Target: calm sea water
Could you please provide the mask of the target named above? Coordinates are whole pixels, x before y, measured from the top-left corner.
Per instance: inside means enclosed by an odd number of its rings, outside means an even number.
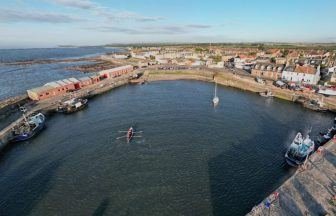
[[[211,103],[214,87],[211,83],[184,81],[170,81],[123,87],[91,100],[88,108],[72,115],[55,115],[48,120],[46,130],[33,140],[15,145],[0,156],[0,215],[189,215],[243,215],[286,180],[295,170],[285,167],[284,154],[295,134],[299,131],[307,132],[312,126],[312,136],[331,125],[333,116],[329,114],[321,114],[304,109],[299,105],[276,99],[266,99],[254,94],[229,88],[219,87],[220,106],[214,110]],[[137,137],[128,145],[124,139],[116,140],[119,130],[127,130],[131,125],[143,132],[142,137]]]
[[[109,52],[123,51],[117,48],[95,47],[79,47],[77,48],[45,48],[23,49],[0,49],[0,63],[5,62],[12,62],[23,61],[36,60],[55,59],[59,59],[79,57],[85,57],[89,56],[103,54]]]
[[[78,65],[89,64],[88,62],[62,63],[43,64],[23,65],[10,65],[1,64],[1,62],[14,62],[31,60],[50,59],[65,59],[69,58],[93,56],[110,52],[117,52],[121,49],[98,47],[83,47],[81,48],[61,48],[39,49],[16,49],[0,50],[0,85],[1,89],[0,94],[0,100],[3,99],[25,93],[27,89],[41,86],[48,82],[71,77],[76,77],[85,76],[83,73],[75,71],[70,71],[65,69],[66,67]]]

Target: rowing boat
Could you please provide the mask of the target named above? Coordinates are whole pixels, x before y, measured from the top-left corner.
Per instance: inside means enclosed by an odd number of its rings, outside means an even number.
[[[134,131],[133,127],[130,127],[127,132],[126,138],[128,143],[130,142],[134,135]]]

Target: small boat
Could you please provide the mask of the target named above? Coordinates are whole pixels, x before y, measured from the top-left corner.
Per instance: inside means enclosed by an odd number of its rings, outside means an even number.
[[[304,138],[300,132],[299,132],[294,139],[285,155],[286,162],[291,166],[298,166],[303,164],[314,150],[315,149],[315,145],[314,141],[311,140],[308,135]]]
[[[319,146],[321,146],[325,144],[333,138],[336,134],[336,126],[331,127],[333,128],[328,129],[327,133],[320,133],[320,136],[317,138],[316,143]]]
[[[273,93],[270,91],[268,90],[264,92],[260,92],[259,95],[263,97],[271,98],[274,97]]]
[[[23,115],[24,117],[24,121],[15,126],[12,131],[12,135],[10,139],[10,142],[18,142],[27,140],[35,136],[44,129],[45,125],[46,118],[45,117],[42,113],[38,113],[29,117],[26,117],[24,113]]]
[[[328,110],[328,109],[324,107],[324,103],[321,102],[317,100],[308,100],[310,101],[305,101],[303,104],[304,107],[318,112],[327,112]]]
[[[219,97],[217,95],[217,84],[216,82],[215,89],[215,95],[212,101],[214,106],[217,106],[219,103]]]
[[[88,99],[73,98],[69,100],[64,102],[61,106],[57,108],[57,112],[59,112],[67,114],[73,113],[83,109],[88,106]]]
[[[128,144],[130,142],[134,135],[134,131],[133,127],[130,127],[127,132],[126,137]]]

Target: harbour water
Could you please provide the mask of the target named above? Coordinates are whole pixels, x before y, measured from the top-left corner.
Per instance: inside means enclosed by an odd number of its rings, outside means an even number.
[[[33,140],[12,146],[0,155],[0,215],[109,215],[243,215],[292,175],[294,170],[285,166],[284,154],[297,131],[307,132],[312,128],[311,136],[313,137],[330,126],[334,115],[312,112],[290,102],[274,99],[266,99],[255,94],[219,86],[217,94],[220,99],[220,104],[215,110],[212,106],[214,84],[194,81],[168,81],[151,83],[143,85],[125,86],[91,100],[88,108],[72,115],[54,115],[48,120],[46,130]],[[135,138],[129,145],[124,139],[116,140],[119,135],[118,130],[127,130],[132,124],[136,130],[144,131],[142,137]]]
[[[42,64],[20,65],[9,65],[4,63],[11,63],[24,61],[54,59],[64,59],[93,56],[107,53],[108,52],[117,52],[121,49],[98,47],[84,47],[80,48],[61,48],[39,49],[16,49],[0,50],[0,84],[1,88],[0,95],[0,100],[13,96],[24,94],[27,89],[37,87],[51,81],[72,77],[72,76],[76,77],[85,76],[83,73],[75,71],[68,70],[65,68],[72,66],[87,64],[90,63],[85,61],[79,62],[65,62]]]

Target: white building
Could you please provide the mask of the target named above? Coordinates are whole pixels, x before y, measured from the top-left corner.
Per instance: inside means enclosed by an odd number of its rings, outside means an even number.
[[[331,66],[328,70],[329,73],[335,73],[336,71],[336,66],[332,67]]]
[[[116,53],[112,55],[114,59],[127,59],[129,56],[129,54],[117,53]]]
[[[234,59],[234,64],[235,68],[242,69],[243,69],[243,68],[245,65],[245,59],[242,59],[238,57],[237,57],[235,58]]]
[[[303,65],[305,66],[296,65],[298,66],[290,66],[286,67],[282,73],[282,79],[291,82],[304,83],[309,84],[313,84],[313,85],[317,84],[320,79],[320,66],[319,66],[316,68],[312,66],[308,65]]]

